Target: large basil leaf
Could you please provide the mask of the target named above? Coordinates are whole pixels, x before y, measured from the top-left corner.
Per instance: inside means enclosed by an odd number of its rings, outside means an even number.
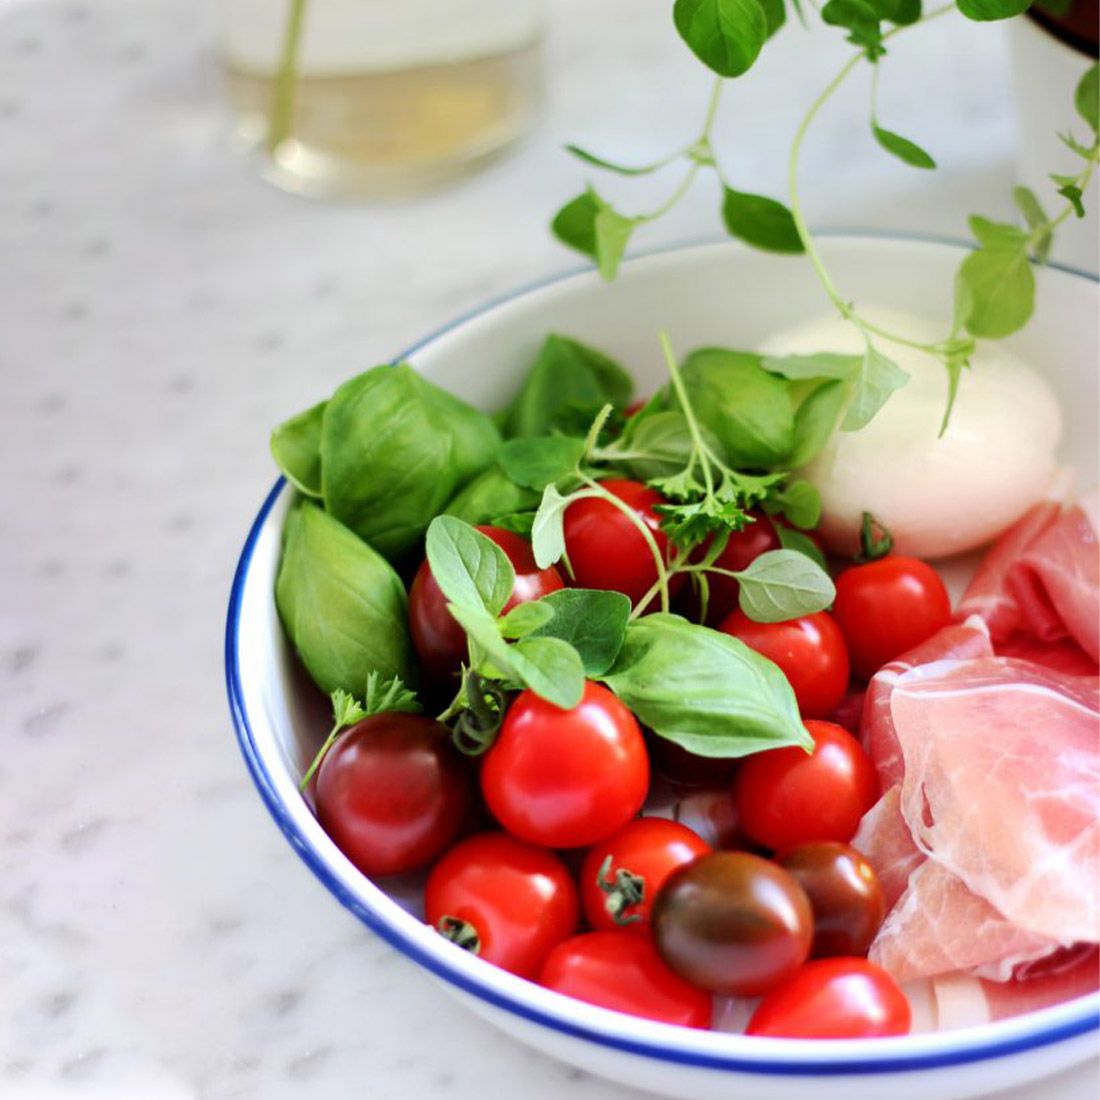
[[[801,721],[792,688],[778,667],[733,637],[670,614],[649,614],[630,625],[615,665],[602,679],[644,723],[660,735],[699,755],[730,758],[782,746],[797,745],[811,750],[813,741]]]
[[[415,684],[416,672],[407,627],[405,587],[388,562],[338,521],[313,504],[304,500],[292,510],[285,525],[283,552],[275,588],[276,604],[285,629],[315,683],[328,694],[340,688],[359,698],[364,694],[369,673],[376,672],[383,678],[399,677],[408,684]]]
[[[732,466],[739,467],[768,467],[782,463],[791,451],[794,437],[794,418],[787,384],[783,379],[764,370],[759,355],[718,348],[704,348],[690,354],[681,368],[683,380],[699,420],[720,442]]]
[[[389,559],[397,560],[420,540],[432,518],[440,513],[457,490],[492,463],[500,444],[499,433],[490,418],[422,378],[407,365],[376,367],[342,385],[329,401],[324,413],[321,444],[323,494],[327,509]]]
[[[533,510],[537,507],[541,496],[540,492],[517,485],[498,466],[492,466],[477,476],[454,496],[444,510],[445,514],[452,515],[474,525],[491,523],[502,516]]]
[[[633,380],[618,364],[600,352],[577,341],[552,333],[546,338],[526,379],[509,412],[507,432],[512,437],[540,436],[558,430],[566,434],[585,435],[593,417],[606,404],[624,406],[629,403],[633,388]]]
[[[280,424],[272,433],[270,441],[271,453],[280,469],[291,483],[303,493],[318,498],[322,495],[320,446],[323,415],[326,403],[322,402]]]

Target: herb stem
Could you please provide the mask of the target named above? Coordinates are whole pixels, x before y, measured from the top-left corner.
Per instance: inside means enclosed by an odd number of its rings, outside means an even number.
[[[714,490],[713,477],[708,459],[709,451],[704,441],[690,401],[685,390],[676,359],[667,331],[663,329],[658,332],[658,337],[666,363],[667,369],[692,438],[693,453],[687,467],[690,472],[698,460],[703,472],[707,496],[712,495]]]
[[[266,145],[269,153],[274,153],[278,146],[289,136],[291,129],[298,73],[298,61],[307,0],[290,0],[289,11],[279,64],[274,81],[271,107]]]
[[[724,79],[719,76],[714,82],[705,117],[701,141],[708,141],[715,123],[723,89]]]
[[[1029,247],[1033,247],[1038,238],[1045,232],[1051,232],[1066,221],[1077,210],[1073,202],[1067,201],[1059,215],[1044,225],[1038,226],[1032,233],[1028,243]],[[1097,156],[1100,152],[1100,146],[1094,146],[1094,156],[1087,162],[1086,166],[1076,178],[1075,185],[1082,193],[1086,192],[1097,164]]]
[[[332,728],[320,748],[317,752],[299,783],[299,791],[304,792],[328,751],[344,728],[343,724],[337,721]]]

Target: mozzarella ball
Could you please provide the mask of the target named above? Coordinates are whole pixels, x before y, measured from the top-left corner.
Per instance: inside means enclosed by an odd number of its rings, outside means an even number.
[[[858,549],[862,514],[868,511],[892,532],[898,552],[925,558],[940,558],[971,550],[990,541],[1048,493],[1058,470],[1055,453],[1062,433],[1062,415],[1051,389],[1036,370],[997,344],[982,342],[961,379],[947,433],[939,434],[947,399],[947,373],[941,362],[920,351],[878,340],[877,346],[911,376],[907,384],[893,394],[869,424],[858,432],[835,431],[825,448],[801,472],[821,493],[823,507],[822,534],[833,552],[852,556]],[[758,349],[768,355],[804,355],[825,351],[861,355],[864,345],[859,331],[849,323],[831,316],[773,335]],[[870,321],[920,342],[935,342],[945,335],[938,327],[913,316],[879,310],[861,311]]]

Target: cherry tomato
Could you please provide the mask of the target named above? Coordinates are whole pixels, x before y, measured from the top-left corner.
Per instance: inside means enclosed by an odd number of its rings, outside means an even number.
[[[774,662],[790,681],[802,718],[824,718],[831,714],[843,699],[849,680],[849,663],[844,638],[832,617],[824,611],[781,622],[761,623],[753,621],[742,610],[736,610],[721,623],[720,631],[739,639],[752,649]]]
[[[660,774],[679,786],[688,787],[700,787],[729,781],[737,764],[735,760],[702,756],[691,752],[672,741],[648,731],[646,739],[652,767]]]
[[[643,598],[658,578],[656,563],[650,547],[634,522],[620,508],[603,498],[593,497],[578,500],[568,506],[564,515],[564,536],[567,555],[578,587],[620,591],[628,596],[634,605]],[[602,487],[627,505],[650,532],[659,553],[666,562],[672,557],[668,538],[659,526],[660,518],[653,508],[666,502],[662,494],[638,482],[620,479],[610,479],[601,482]],[[685,578],[681,573],[670,582],[670,592],[674,591]]]
[[[529,691],[522,692],[509,708],[496,741],[485,756],[481,771],[482,790],[488,807],[505,829],[526,841],[548,847],[563,848],[591,845],[611,835],[638,813],[648,791],[649,765],[642,733],[633,715],[609,689],[588,681],[579,706],[564,711]]]
[[[715,567],[732,571],[742,571],[763,553],[781,548],[781,544],[773,522],[765,513],[755,510],[748,512],[753,521],[740,531],[731,533],[728,542],[714,562]],[[707,572],[708,596],[707,623],[712,626],[717,624],[738,607],[739,583],[736,579],[720,574]]]
[[[874,768],[859,742],[843,728],[831,722],[808,720],[804,724],[816,743],[812,755],[797,746],[768,750],[744,759],[735,777],[733,790],[743,830],[750,839],[772,850],[784,850],[816,840],[849,841],[863,816],[877,798],[878,790]]]
[[[341,735],[325,755],[316,774],[316,810],[321,825],[345,855],[366,875],[381,876],[408,872],[431,862],[450,845],[466,824],[472,800],[471,775],[466,762],[451,745],[449,730],[431,718],[403,713],[383,713],[366,718]]]
[[[465,839],[443,856],[430,873],[425,889],[425,918],[432,927],[477,953],[479,957],[524,978],[536,978],[550,950],[576,932],[579,918],[579,903],[576,887],[564,863],[552,852],[531,846],[501,833],[485,833]]]
[[[602,931],[579,935],[560,944],[551,952],[542,970],[540,981],[545,987],[594,1005],[665,1023],[705,1029],[711,1026],[712,999],[708,994],[694,987],[667,967],[648,938],[621,931]]]
[[[907,998],[887,972],[861,958],[836,958],[812,961],[783,984],[766,995],[753,1014],[746,1030],[748,1035],[793,1038],[826,1039],[860,1038],[905,1035],[910,1030],[911,1012]]]
[[[800,884],[809,898],[814,916],[814,933],[811,953],[812,957],[865,955],[885,917],[885,902],[881,886],[870,864],[859,852],[845,844],[834,842],[814,842],[794,849],[783,855],[779,862]]]
[[[676,870],[666,881],[655,901],[650,919],[659,954],[678,974],[696,986],[721,994],[752,996],[762,993],[793,975],[808,956],[812,934],[812,915],[809,900],[794,878],[775,864],[746,852],[714,852]]]
[[[444,681],[456,675],[467,654],[466,634],[447,609],[447,600],[435,580],[425,559],[416,573],[409,594],[409,620],[411,637],[420,662],[430,677],[438,681]],[[508,611],[519,603],[535,600],[564,586],[561,576],[553,566],[540,570],[536,564],[530,544],[518,534],[499,528],[483,525],[477,528],[503,550],[515,569],[516,577],[512,593],[503,610]]]
[[[711,850],[706,842],[686,826],[664,818],[644,817],[630,822],[612,836],[591,848],[585,859],[580,876],[582,902],[588,923],[593,929],[611,931],[623,926],[633,930],[647,927],[653,900],[663,883],[676,868]]]
[[[846,640],[853,673],[864,680],[870,679],[879,668],[928,639],[951,620],[950,598],[942,581],[933,568],[918,559],[901,556],[888,556],[879,560],[847,569],[836,579],[836,597],[833,613]]]

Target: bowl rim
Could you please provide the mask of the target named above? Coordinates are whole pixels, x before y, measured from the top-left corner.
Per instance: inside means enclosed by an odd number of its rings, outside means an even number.
[[[963,1065],[1018,1054],[1067,1041],[1100,1029],[1100,993],[1094,993],[1031,1013],[973,1027],[885,1039],[861,1040],[779,1040],[681,1028],[642,1020],[572,1000],[494,968],[441,940],[430,944],[391,920],[371,894],[393,904],[383,890],[363,875],[361,891],[352,890],[332,862],[345,859],[337,848],[325,853],[306,835],[283,801],[259,747],[245,701],[239,653],[240,625],[243,597],[257,543],[288,483],[280,476],[266,496],[248,532],[232,581],[227,614],[224,653],[227,695],[238,744],[253,781],[267,809],[296,852],[330,893],[374,932],[436,977],[496,1008],[577,1039],[679,1065],[773,1076],[872,1075]],[[592,265],[584,265],[524,284],[458,316],[411,345],[394,362],[410,358],[426,346],[499,307],[594,271]],[[970,250],[968,242],[923,234],[834,229],[819,235],[850,242],[903,242]],[[741,251],[742,246],[714,238],[652,249],[627,261],[631,266],[676,254],[718,247]],[[1045,265],[1097,284],[1099,276],[1064,264]]]

